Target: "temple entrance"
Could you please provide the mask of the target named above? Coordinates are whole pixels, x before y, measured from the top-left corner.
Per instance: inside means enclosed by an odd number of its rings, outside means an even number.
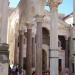
[[[45,50],[42,50],[42,70],[44,73],[47,69],[47,54]]]

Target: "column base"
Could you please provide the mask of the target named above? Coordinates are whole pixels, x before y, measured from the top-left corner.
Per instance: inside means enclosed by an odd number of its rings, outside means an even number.
[[[58,72],[58,58],[59,58],[58,54],[59,52],[58,51],[60,50],[54,49],[50,49],[50,75],[59,75]]]
[[[0,75],[8,75],[9,62],[9,55],[8,48],[8,44],[0,43]]]

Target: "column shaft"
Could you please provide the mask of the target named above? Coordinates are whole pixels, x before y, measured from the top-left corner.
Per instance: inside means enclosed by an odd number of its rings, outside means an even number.
[[[50,51],[51,49],[50,54],[50,75],[59,75],[58,72],[58,21],[57,23],[58,19],[57,16],[58,18],[57,13],[57,12],[53,10],[51,10],[51,23],[50,30],[51,28],[50,33]]]
[[[68,68],[69,68],[69,40],[67,38],[66,42],[66,46],[65,53],[65,67]]]
[[[18,41],[15,37],[15,45],[14,56],[14,64],[17,64],[17,51]]]
[[[19,34],[19,65],[22,66],[22,46],[23,38],[22,31],[20,31]]]
[[[42,22],[37,22],[37,27],[36,40],[36,75],[42,75]]]
[[[50,75],[59,75],[59,74],[58,71],[59,73],[58,68],[58,56],[59,58],[58,53],[59,53],[58,48],[58,5],[62,2],[59,0],[48,0],[50,5],[51,10],[50,8],[51,12],[50,10],[50,19],[51,17],[50,26]]]
[[[74,56],[74,75],[75,75],[75,54]]]
[[[27,28],[27,45],[26,58],[26,75],[32,75],[32,29],[31,28]]]
[[[36,48],[35,43],[35,37],[33,37],[32,40],[32,66],[35,67],[35,46]]]

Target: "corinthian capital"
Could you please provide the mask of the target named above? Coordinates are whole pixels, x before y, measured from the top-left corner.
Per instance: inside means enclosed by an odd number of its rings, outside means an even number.
[[[56,7],[63,2],[61,1],[63,0],[48,0],[50,7]]]
[[[43,20],[44,15],[36,15],[35,18],[36,18],[36,22],[42,22]]]
[[[32,27],[34,24],[30,21],[26,21],[26,25],[28,29],[32,29]]]

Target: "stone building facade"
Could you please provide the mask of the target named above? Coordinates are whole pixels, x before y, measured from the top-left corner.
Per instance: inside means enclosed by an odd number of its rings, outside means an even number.
[[[59,4],[61,4],[61,1],[56,0],[50,1],[52,0],[48,0],[49,5],[51,8],[50,12],[49,12],[45,10],[44,9],[45,4],[45,0],[21,0],[19,4],[17,9],[10,15],[9,20],[9,28],[11,33],[9,33],[9,37],[10,37],[9,41],[10,47],[9,45],[10,55],[10,63],[14,62],[14,64],[18,64],[22,66],[25,70],[26,71],[26,75],[31,75],[32,73],[32,71],[36,71],[36,75],[42,75],[42,72],[50,72],[50,75],[58,75],[67,68],[71,67],[72,68],[70,57],[70,56],[74,55],[69,53],[71,52],[73,47],[71,46],[72,40],[71,34],[73,29],[73,26],[67,23],[67,18],[63,17],[64,18],[60,18],[61,15],[59,15],[57,9]],[[72,71],[71,70],[71,75],[72,75]],[[12,58],[13,56],[13,60]]]

